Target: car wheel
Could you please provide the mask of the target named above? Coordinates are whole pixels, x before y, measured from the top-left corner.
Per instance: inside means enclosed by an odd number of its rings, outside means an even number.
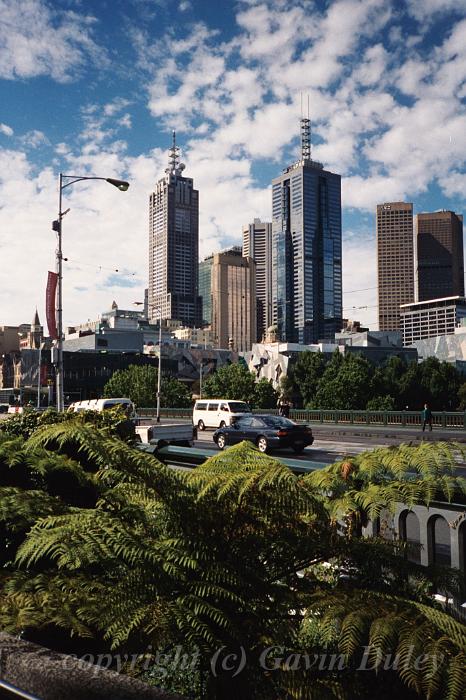
[[[226,444],[226,440],[225,435],[221,433],[221,434],[218,435],[217,440],[217,445],[220,450],[222,450],[225,448]]]
[[[258,449],[261,453],[265,453],[266,452],[268,448],[268,444],[267,439],[263,436],[261,436],[257,438],[256,444],[258,448]]]
[[[200,431],[204,431],[205,429],[205,425],[203,421],[201,420],[198,421],[198,426],[197,426]]]
[[[223,419],[220,423],[219,428],[222,429],[220,428],[225,428],[226,426],[225,420],[224,422]]]
[[[302,454],[304,450],[304,446],[295,446],[297,445],[293,446],[293,450],[296,455],[298,455]]]

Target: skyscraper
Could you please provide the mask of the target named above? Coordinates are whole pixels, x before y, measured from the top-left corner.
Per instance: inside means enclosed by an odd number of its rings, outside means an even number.
[[[377,205],[376,216],[377,259],[378,271],[378,305],[379,331],[395,331],[400,330],[400,305],[414,302],[414,266],[413,243],[413,203],[395,202],[390,202]]]
[[[301,119],[301,139],[302,145],[301,160],[286,168],[283,173],[272,181],[272,263],[273,319],[282,340],[308,344],[323,339],[333,339],[335,332],[341,330],[342,317],[341,196],[341,176],[325,170],[323,165],[311,159],[310,119]]]
[[[256,264],[256,290],[257,312],[257,341],[261,341],[265,332],[272,322],[272,223],[264,222],[255,217],[254,222],[243,226],[243,257],[252,257]]]
[[[173,142],[169,154],[169,163],[165,176],[157,182],[154,192],[150,195],[149,212],[149,282],[148,301],[150,318],[175,319],[188,326],[200,325],[201,317],[201,303],[198,293],[198,236],[199,203],[198,192],[193,186],[193,180],[182,175],[185,166],[180,161],[180,152],[173,133]]]
[[[219,348],[230,348],[239,352],[249,351],[256,340],[256,286],[255,263],[253,258],[243,258],[241,248],[237,247],[227,251],[214,254],[211,271],[212,315],[212,332],[215,345]]]
[[[212,308],[211,285],[211,281],[213,258],[213,253],[199,263],[199,292],[202,302],[202,326],[210,325],[212,321]]]
[[[432,213],[422,213],[417,215],[415,224],[416,286],[416,301],[422,301],[455,296],[464,296],[463,222],[463,217],[451,211],[440,211]]]

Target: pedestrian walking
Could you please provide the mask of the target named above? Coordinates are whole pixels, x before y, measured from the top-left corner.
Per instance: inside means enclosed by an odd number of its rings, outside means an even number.
[[[432,413],[427,403],[425,403],[421,414],[423,423],[422,424],[422,429],[423,433],[425,431],[426,425],[429,425],[429,430],[432,431]]]

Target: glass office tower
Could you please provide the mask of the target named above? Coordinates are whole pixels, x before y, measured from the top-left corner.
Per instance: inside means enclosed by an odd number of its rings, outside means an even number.
[[[202,326],[209,326],[212,321],[212,304],[211,281],[212,274],[213,254],[211,254],[199,263],[199,295],[202,301]]]
[[[201,301],[198,291],[198,279],[199,199],[198,192],[193,185],[193,180],[182,175],[185,167],[180,161],[180,153],[175,141],[175,132],[173,132],[173,143],[169,153],[169,165],[165,171],[166,175],[156,183],[154,192],[150,195],[149,214],[149,275],[148,298],[149,318],[154,319],[160,318],[178,320],[187,326],[199,327],[202,317]]]
[[[310,155],[310,123],[308,119],[301,119],[302,156],[301,160],[285,169],[282,175],[272,180],[272,281],[273,315],[281,340],[308,344],[323,339],[334,339],[334,334],[342,329],[342,244],[341,207],[341,176],[322,169],[322,164],[312,161]]]

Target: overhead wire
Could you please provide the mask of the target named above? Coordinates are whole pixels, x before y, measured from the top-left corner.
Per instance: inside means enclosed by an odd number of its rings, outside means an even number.
[[[138,272],[132,272],[125,268],[112,268],[104,266],[99,264],[80,261],[75,259],[71,259],[67,257],[63,257],[63,262],[91,267],[97,269],[98,271],[103,270],[123,274],[127,276],[136,276]]]

